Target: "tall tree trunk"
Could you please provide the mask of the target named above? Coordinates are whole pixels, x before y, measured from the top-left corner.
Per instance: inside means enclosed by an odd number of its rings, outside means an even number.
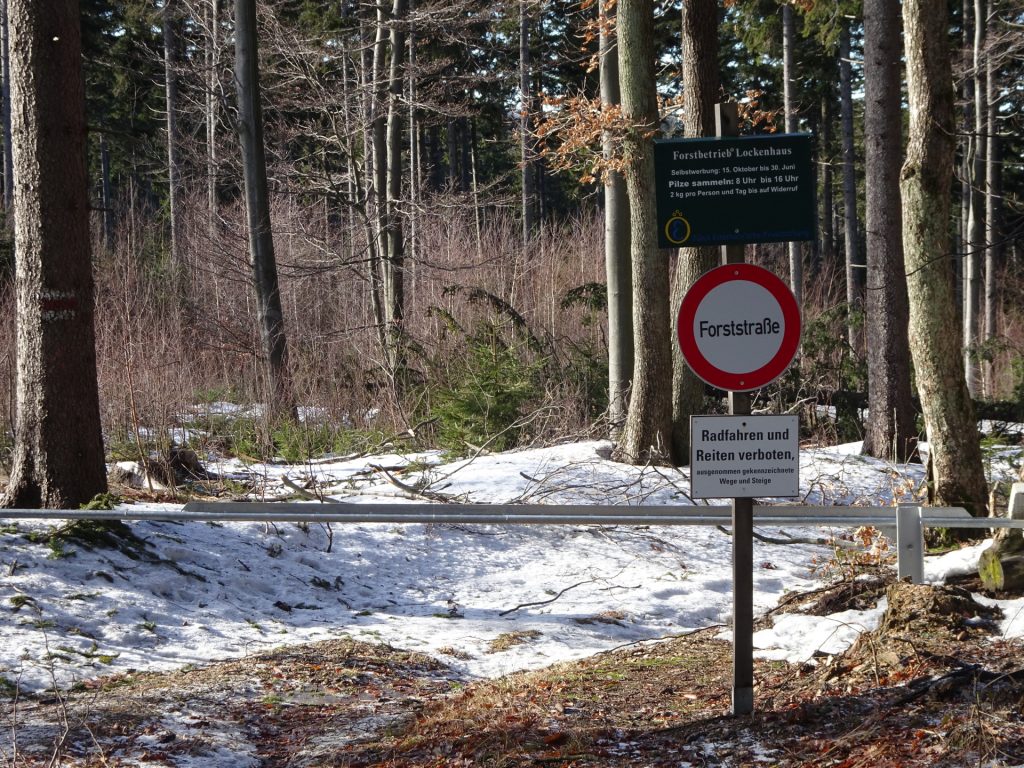
[[[979,397],[982,393],[978,348],[981,340],[982,316],[982,266],[985,256],[985,122],[987,114],[986,100],[984,51],[987,25],[986,21],[987,9],[985,0],[974,0],[974,21],[973,75],[975,124],[971,144],[972,150],[970,207],[969,211],[964,320],[964,363],[967,385],[972,397]]]
[[[104,247],[108,252],[112,252],[114,247],[115,219],[113,205],[111,182],[110,153],[105,133],[101,131],[99,135],[101,171],[102,219],[102,232]]]
[[[821,261],[829,270],[835,262],[836,250],[834,222],[834,181],[832,145],[833,141],[832,130],[833,113],[830,99],[823,96],[821,104],[821,127],[819,137],[819,160],[821,168],[821,179],[820,248]]]
[[[461,154],[460,165],[461,174],[460,177],[460,191],[464,194],[470,193],[472,188],[472,141],[470,127],[470,121],[464,116],[458,119],[460,139],[459,145]]]
[[[958,247],[951,256],[956,277],[957,307],[958,316],[962,322],[967,299],[966,283],[967,267],[967,255],[970,250],[970,221],[973,157],[971,137],[974,124],[974,82],[970,75],[973,59],[973,22],[974,0],[962,0],[962,27],[960,36],[961,50],[961,64],[964,75],[961,79],[962,124],[959,128],[961,140],[960,193],[961,212],[958,220],[959,238]]]
[[[535,159],[533,140],[533,105],[532,66],[530,55],[530,17],[528,12],[529,0],[519,0],[520,62],[520,137],[522,204],[522,243],[524,255],[537,226],[537,193]]]
[[[418,256],[419,216],[418,207],[420,198],[421,176],[421,157],[420,128],[417,110],[417,39],[411,23],[408,33],[408,95],[409,99],[408,112],[409,168],[409,205],[408,220],[409,224],[408,249],[411,263],[415,265]],[[409,14],[411,16],[415,6],[414,0],[410,0]],[[474,168],[474,191],[475,187],[475,166]],[[479,217],[478,209],[475,214]]]
[[[478,175],[478,136],[475,120],[470,120],[470,142],[471,152],[470,157],[471,171],[471,190],[474,214],[474,228],[476,252],[476,258],[482,261],[484,256],[482,229],[483,223],[483,212],[480,201]]]
[[[997,312],[1000,302],[1001,271],[1003,260],[1002,229],[1002,163],[998,121],[997,70],[991,54],[986,57],[987,118],[986,185],[986,235],[984,341],[989,348],[997,335]],[[994,366],[991,351],[986,355],[985,374],[986,395],[991,398],[997,397]]]
[[[856,317],[862,309],[861,298],[862,266],[859,253],[859,231],[857,209],[856,153],[852,93],[852,70],[849,20],[843,20],[840,30],[840,89],[844,216],[844,245],[846,272],[846,292],[849,318],[847,326],[848,340],[852,349],[861,350],[860,334]]]
[[[796,133],[798,125],[795,104],[795,96],[793,92],[794,74],[795,21],[793,7],[788,1],[782,5],[783,21],[783,69],[785,129],[787,133]],[[798,304],[802,304],[803,264],[803,250],[800,242],[790,242],[788,245],[790,285]]]
[[[636,462],[664,459],[670,449],[672,406],[671,389],[665,385],[672,365],[669,318],[668,261],[658,250],[652,137],[657,130],[659,119],[655,80],[653,0],[620,0],[618,7],[618,32],[621,98],[623,115],[629,126],[623,142],[625,177],[631,212],[631,251],[633,275],[633,323],[635,356],[633,382],[629,411],[618,449],[624,459]]]
[[[629,202],[622,174],[615,170],[607,169],[604,184],[604,243],[607,284],[609,375],[609,414],[613,438],[617,438],[626,418],[633,368],[632,289],[631,282]],[[600,82],[602,105],[605,109],[618,106],[620,102],[618,51],[614,29],[614,5],[610,8],[603,2],[599,2],[600,48]],[[602,138],[603,157],[607,163],[614,157],[614,139],[611,131],[605,131]]]
[[[718,66],[718,3],[714,0],[687,0],[682,8],[682,76],[684,100],[684,132],[687,137],[715,136],[715,106],[720,90],[720,78]],[[672,343],[673,361],[673,403],[672,460],[677,465],[688,464],[690,449],[690,415],[703,413],[704,384],[687,366],[677,345]],[[720,249],[713,247],[680,248],[674,279],[671,308],[678,307],[687,291],[702,274],[716,266],[720,258]],[[670,336],[675,336],[672,332],[673,325],[670,318]]]
[[[182,136],[179,117],[180,107],[178,81],[179,57],[179,32],[181,24],[177,0],[165,0],[162,16],[162,24],[164,55],[168,175],[168,193],[170,224],[170,256],[175,272],[180,274],[183,270],[183,207],[182,170]]]
[[[867,278],[865,324],[869,405],[863,448],[865,454],[903,463],[916,452],[916,429],[912,402],[909,342],[907,334],[908,304],[901,236],[899,175],[902,156],[901,116],[901,45],[899,0],[864,0],[865,48],[864,52],[865,96],[864,138],[865,148]]]
[[[391,19],[386,158],[387,171],[386,236],[387,252],[384,270],[386,320],[388,328],[388,363],[391,371],[396,372],[401,365],[401,348],[403,344],[405,304],[405,248],[400,210],[403,172],[402,153],[402,103],[403,79],[402,62],[405,55],[405,25],[408,9],[406,0],[394,0]]]
[[[84,86],[81,65],[80,14],[78,0],[10,0],[12,136],[15,195],[14,229],[18,252],[16,263],[16,391],[14,452],[10,483],[0,504],[7,507],[76,508],[107,489],[98,397],[94,327],[94,287],[90,249]]]
[[[457,192],[461,175],[458,165],[459,160],[457,119],[449,117],[446,123],[445,137],[446,141],[446,151],[445,155],[446,161],[446,183],[450,191]]]
[[[10,37],[10,28],[8,10],[8,0],[0,0],[0,79],[0,122],[2,122],[3,142],[3,196],[4,208],[10,215],[13,204],[13,194],[14,190],[12,148],[11,103],[11,88],[10,84],[11,74],[9,41]]]
[[[385,297],[387,292],[385,268],[383,260],[388,254],[386,210],[387,212],[387,118],[386,105],[388,98],[387,80],[384,72],[387,47],[389,39],[385,6],[383,0],[376,5],[375,39],[373,49],[371,85],[371,103],[372,203],[376,247],[378,256],[375,260],[375,268],[381,276]],[[386,297],[384,303],[386,316]]]
[[[910,306],[910,344],[930,449],[932,489],[937,504],[965,506],[974,515],[985,515],[987,492],[976,422],[962,364],[961,335],[950,330],[957,328],[952,279],[948,258],[952,171],[955,151],[954,97],[948,45],[948,12],[945,0],[904,0],[903,10],[910,120],[907,153],[901,176],[903,234]]]
[[[383,58],[384,32],[381,19],[382,12],[379,7],[369,31],[364,21],[360,19],[360,38],[363,42],[361,47],[359,80],[362,99],[361,107],[363,112],[362,131],[364,186],[362,220],[367,252],[367,284],[377,340],[383,355],[386,351],[387,343],[381,268],[382,255],[385,247],[381,240],[380,219],[378,211],[382,204],[384,191],[383,168],[384,159],[383,131],[378,132],[378,126],[386,126],[383,120],[378,118],[380,108],[379,83],[379,59]]]
[[[266,360],[271,410],[282,415],[296,415],[288,365],[288,354],[270,214],[258,61],[258,46],[256,0],[235,0],[235,72],[238,106],[237,124],[241,148],[250,263],[257,300],[260,336]]]
[[[216,236],[219,211],[219,205],[217,188],[218,172],[217,139],[218,109],[218,101],[220,86],[220,40],[219,31],[221,11],[220,0],[210,0],[207,60],[206,125],[207,179],[208,231],[211,241]]]

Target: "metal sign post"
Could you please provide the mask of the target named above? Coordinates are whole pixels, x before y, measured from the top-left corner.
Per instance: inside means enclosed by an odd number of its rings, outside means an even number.
[[[734,591],[733,622],[733,676],[732,709],[734,715],[751,714],[754,708],[753,675],[753,511],[754,498],[733,498],[732,507],[733,585]],[[729,392],[729,410],[731,415],[750,415],[750,395],[745,392]]]
[[[733,672],[732,711],[734,715],[752,714],[754,706],[753,671],[753,498],[732,498],[732,546],[734,603],[733,608]],[[717,104],[716,109],[716,133],[719,137],[739,135],[738,108],[736,104]],[[750,395],[746,392],[729,391],[729,415],[750,415]],[[744,263],[744,245],[728,244],[721,246],[722,264]]]
[[[706,383],[727,391],[732,422],[719,428],[706,424],[700,431],[701,444],[691,459],[691,491],[696,491],[695,476],[732,491],[733,561],[733,715],[745,715],[753,712],[753,512],[755,491],[770,490],[773,496],[797,495],[799,474],[798,421],[779,423],[784,417],[751,416],[750,393],[779,377],[793,360],[799,347],[800,309],[791,289],[769,270],[744,263],[744,242],[767,242],[778,239],[764,222],[745,230],[754,217],[747,209],[718,204],[735,220],[732,232],[713,233],[715,217],[702,215],[699,223],[690,222],[682,212],[674,212],[661,229],[671,244],[722,243],[722,265],[705,273],[688,289],[679,309],[678,330],[680,349],[689,367]],[[739,197],[750,198],[725,173],[747,173],[734,165],[685,164],[692,158],[734,159],[740,150],[731,143],[738,134],[738,107],[734,104],[718,104],[715,111],[719,146],[678,152],[679,165],[670,174],[697,180],[673,182],[674,195],[694,204],[686,210],[701,211],[696,201],[710,196],[699,190],[716,183]],[[813,198],[797,173],[787,203],[809,223],[800,234],[813,233]],[[796,156],[796,145],[763,150]],[[782,240],[805,239],[793,236],[790,223]],[[702,483],[699,490],[708,498],[708,484]],[[747,144],[743,153],[755,151]],[[691,421],[691,440],[696,416]]]

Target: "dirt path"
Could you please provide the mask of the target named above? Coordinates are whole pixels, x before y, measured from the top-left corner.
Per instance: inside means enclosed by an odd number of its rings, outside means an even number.
[[[6,701],[3,749],[7,766],[176,766],[180,768],[356,766],[386,768],[482,766],[645,767],[712,766],[1013,766],[1024,764],[1024,646],[993,637],[991,617],[961,589],[879,584],[872,587],[841,585],[812,599],[789,601],[787,607],[806,611],[833,610],[886,593],[891,607],[882,625],[839,656],[812,659],[803,665],[757,661],[757,713],[744,719],[729,716],[731,646],[712,629],[654,644],[638,645],[545,669],[472,684],[457,680],[443,664],[421,655],[344,640],[293,647],[267,654],[175,673],[126,675],[97,680],[64,696],[23,696]]]

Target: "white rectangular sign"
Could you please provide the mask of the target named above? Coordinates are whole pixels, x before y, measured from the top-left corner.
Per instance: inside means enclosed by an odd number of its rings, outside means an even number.
[[[690,473],[692,498],[795,497],[799,495],[799,416],[691,416],[691,452]]]

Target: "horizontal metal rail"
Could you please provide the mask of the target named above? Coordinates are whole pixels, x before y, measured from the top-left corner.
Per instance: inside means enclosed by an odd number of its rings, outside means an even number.
[[[331,523],[493,524],[574,525],[727,525],[731,523],[731,510],[725,506],[520,505],[512,504],[469,505],[451,504],[375,504],[191,501],[178,510],[134,509],[130,506],[112,510],[56,510],[18,509],[0,510],[0,519],[79,519],[124,521]],[[756,505],[754,509],[755,522],[760,525],[813,526],[868,526],[895,527],[896,507],[829,507]],[[923,525],[936,526],[996,527],[1002,519],[973,519],[961,508],[913,508],[922,510],[921,518]]]
[[[223,502],[192,501],[177,509],[136,509],[130,506],[112,510],[0,509],[0,518],[30,520],[70,520],[210,522],[335,523],[551,525],[731,525],[730,506],[527,505],[499,504],[384,503],[358,504],[341,503]],[[896,530],[898,575],[915,583],[923,582],[924,527],[970,528],[975,529],[1024,528],[1024,519],[971,517],[964,508],[903,505],[896,507],[834,507],[790,505],[754,506],[754,521],[757,526],[826,527],[870,526]]]

